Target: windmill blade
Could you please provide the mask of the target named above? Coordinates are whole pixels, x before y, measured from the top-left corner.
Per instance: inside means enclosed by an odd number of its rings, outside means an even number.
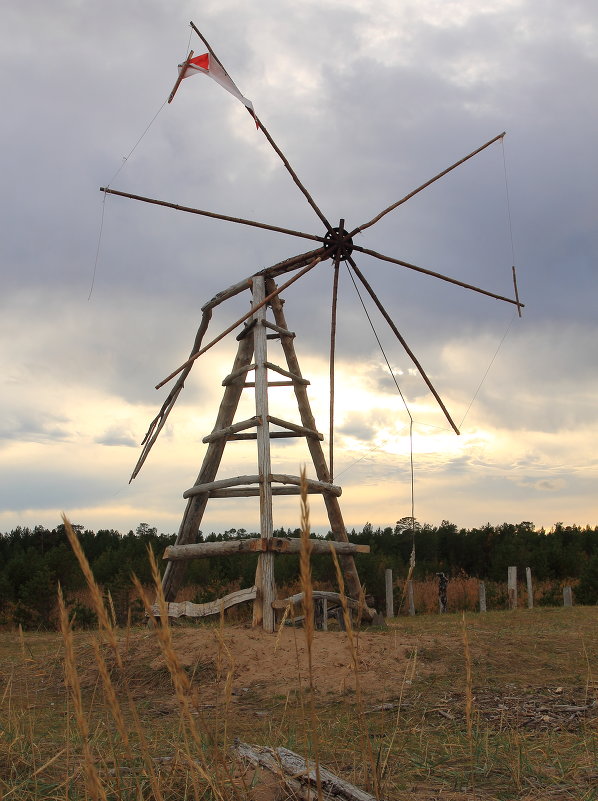
[[[513,299],[494,293],[476,286],[428,269],[420,267],[408,262],[391,257],[385,255],[373,250],[352,244],[352,250],[360,252],[372,256],[383,261],[399,265],[418,272],[425,274],[470,290],[514,305],[521,309],[526,305],[519,301],[519,298]]]
[[[279,157],[295,183],[328,231],[332,231],[332,227],[304,185],[299,178],[287,159],[255,112],[248,108],[248,112],[254,119],[257,125],[262,131],[271,146]],[[192,28],[207,48],[210,53],[218,62],[224,71],[226,71],[221,62],[208,42],[191,20],[190,24]]]
[[[108,187],[100,187],[100,190],[106,194],[111,194],[143,202],[193,214],[263,229],[286,234],[288,235],[320,242],[325,242],[324,237],[314,235],[298,231],[243,218],[239,218],[208,211],[160,200],[125,192],[115,190]]]
[[[430,179],[382,211],[368,222],[354,229],[348,236],[352,237],[361,231],[365,230],[373,225],[386,215],[447,174],[473,157],[481,152],[494,143],[504,138],[506,131],[498,135]]]
[[[398,330],[394,322],[384,307],[371,286],[365,277],[361,272],[353,259],[349,256],[348,260],[354,272],[368,292],[370,296],[417,369],[431,392],[435,398],[449,423],[457,435],[461,433],[452,418],[445,405],[423,368],[421,364]]]

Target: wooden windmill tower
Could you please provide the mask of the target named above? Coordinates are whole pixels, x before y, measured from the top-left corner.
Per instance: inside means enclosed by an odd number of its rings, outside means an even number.
[[[335,228],[328,221],[254,111],[250,101],[243,97],[202,34],[190,23],[208,50],[206,54],[193,58],[193,50],[179,69],[179,76],[168,102],[172,100],[182,80],[197,71],[209,75],[243,103],[325,228],[323,234],[313,234],[183,206],[102,187],[101,191],[229,222],[261,228],[316,242],[317,248],[266,268],[221,292],[203,306],[201,322],[188,360],[159,384],[157,388],[176,378],[174,385],[146,434],[141,454],[131,478],[138,474],[178,397],[194,362],[217,342],[236,331],[237,353],[230,372],[223,380],[224,391],[214,428],[202,441],[208,446],[195,484],[184,492],[187,503],[175,545],[165,553],[169,561],[162,581],[166,599],[173,602],[183,577],[186,559],[242,551],[259,552],[254,605],[254,622],[273,632],[275,623],[273,604],[276,600],[274,553],[299,551],[299,540],[274,537],[272,502],[273,496],[300,494],[301,477],[276,472],[270,448],[273,440],[289,437],[305,437],[316,475],[306,480],[307,492],[322,494],[333,537],[351,597],[360,598],[361,587],[353,555],[368,548],[349,543],[339,503],[341,488],[333,483],[334,365],[337,293],[339,268],[342,261],[365,288],[423,378],[455,432],[460,433],[434,386],[354,259],[354,253],[363,253],[517,306],[521,310],[513,267],[514,300],[355,244],[352,237],[370,227],[419,192],[500,139],[505,135],[501,133],[359,226],[347,231],[343,218]],[[327,461],[307,394],[308,379],[303,378],[294,345],[295,334],[290,330],[283,309],[282,292],[319,264],[331,260],[334,270],[330,347],[330,408],[329,457]],[[224,543],[195,543],[207,503],[210,499],[259,496],[261,537]],[[256,441],[256,473],[249,475],[217,478],[226,444],[241,440]],[[250,310],[207,344],[203,344],[214,307],[245,291],[251,292]],[[270,413],[271,387],[293,387],[300,422],[283,419]],[[238,405],[244,391],[255,393],[255,415],[245,420],[234,420]],[[291,272],[292,276],[277,285],[276,281]],[[370,618],[374,611],[365,607],[364,615]],[[319,544],[328,552],[329,542]]]

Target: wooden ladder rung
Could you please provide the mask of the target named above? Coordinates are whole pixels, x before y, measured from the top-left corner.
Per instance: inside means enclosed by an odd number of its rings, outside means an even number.
[[[269,382],[267,384],[268,387],[291,387],[295,385],[295,382],[291,381],[275,381]],[[255,382],[246,382],[243,386],[246,388],[250,388],[255,387]]]
[[[320,440],[324,440],[324,436],[321,433],[303,426],[283,420],[279,418],[269,415],[268,420],[269,422],[287,429],[297,432],[302,435],[307,437],[316,438]]]
[[[279,366],[272,363],[268,361],[264,362],[265,367],[291,379],[295,383],[304,385],[308,385],[310,384],[309,380],[305,379],[301,376],[284,369]]]
[[[256,364],[250,364],[239,369],[233,372],[224,378],[222,382],[222,386],[227,386],[235,380],[240,377],[247,374],[247,373],[256,369]]]
[[[222,429],[216,430],[202,439],[202,443],[210,443],[252,427],[261,425],[262,421],[259,416],[255,416],[246,420],[229,426]]]
[[[279,439],[304,436],[302,433],[291,431],[269,431],[269,439]],[[227,437],[230,442],[234,440],[238,441],[253,440],[257,439],[257,433],[240,433],[238,434],[232,434]]]
[[[279,335],[288,337],[295,338],[295,333],[288,330],[272,322],[267,320],[263,320],[263,325],[268,328],[274,331]],[[272,336],[267,335],[269,339]]]

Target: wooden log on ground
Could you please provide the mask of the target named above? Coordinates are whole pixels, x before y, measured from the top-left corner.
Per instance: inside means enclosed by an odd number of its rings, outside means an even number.
[[[273,748],[262,746],[253,746],[236,740],[232,750],[245,762],[268,771],[281,779],[295,796],[305,800],[317,798],[315,764],[312,760],[308,762],[298,754],[283,747]],[[375,801],[375,797],[369,793],[340,778],[320,765],[319,771],[323,797],[327,801]]]
[[[168,603],[168,617],[177,618],[184,616],[187,617],[198,618],[216,614],[220,614],[223,609],[227,609],[238,604],[256,599],[257,588],[253,586],[239,590],[215,601],[197,604],[190,601],[182,602],[172,602]],[[157,618],[161,614],[157,603],[152,606],[152,612]]]

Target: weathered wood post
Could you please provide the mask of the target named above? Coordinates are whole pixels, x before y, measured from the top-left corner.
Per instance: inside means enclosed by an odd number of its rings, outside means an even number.
[[[517,566],[508,566],[508,593],[509,609],[513,610],[517,609]]]
[[[447,612],[447,608],[448,602],[447,597],[448,577],[442,572],[436,574],[438,578],[439,582],[438,588],[439,608],[439,613],[442,614]]]
[[[410,579],[407,584],[409,608],[409,615],[414,617],[415,613],[414,597],[413,588],[413,583]]]
[[[565,607],[572,607],[573,603],[572,594],[572,586],[565,586],[563,589],[563,599]]]
[[[394,618],[393,587],[393,580],[392,569],[389,568],[385,570],[385,581],[386,603],[386,618]]]
[[[485,582],[479,582],[479,611],[484,613],[487,611],[486,604],[486,591]]]
[[[527,605],[529,609],[533,609],[533,588],[531,571],[531,567],[526,567],[526,572],[527,594]]]

